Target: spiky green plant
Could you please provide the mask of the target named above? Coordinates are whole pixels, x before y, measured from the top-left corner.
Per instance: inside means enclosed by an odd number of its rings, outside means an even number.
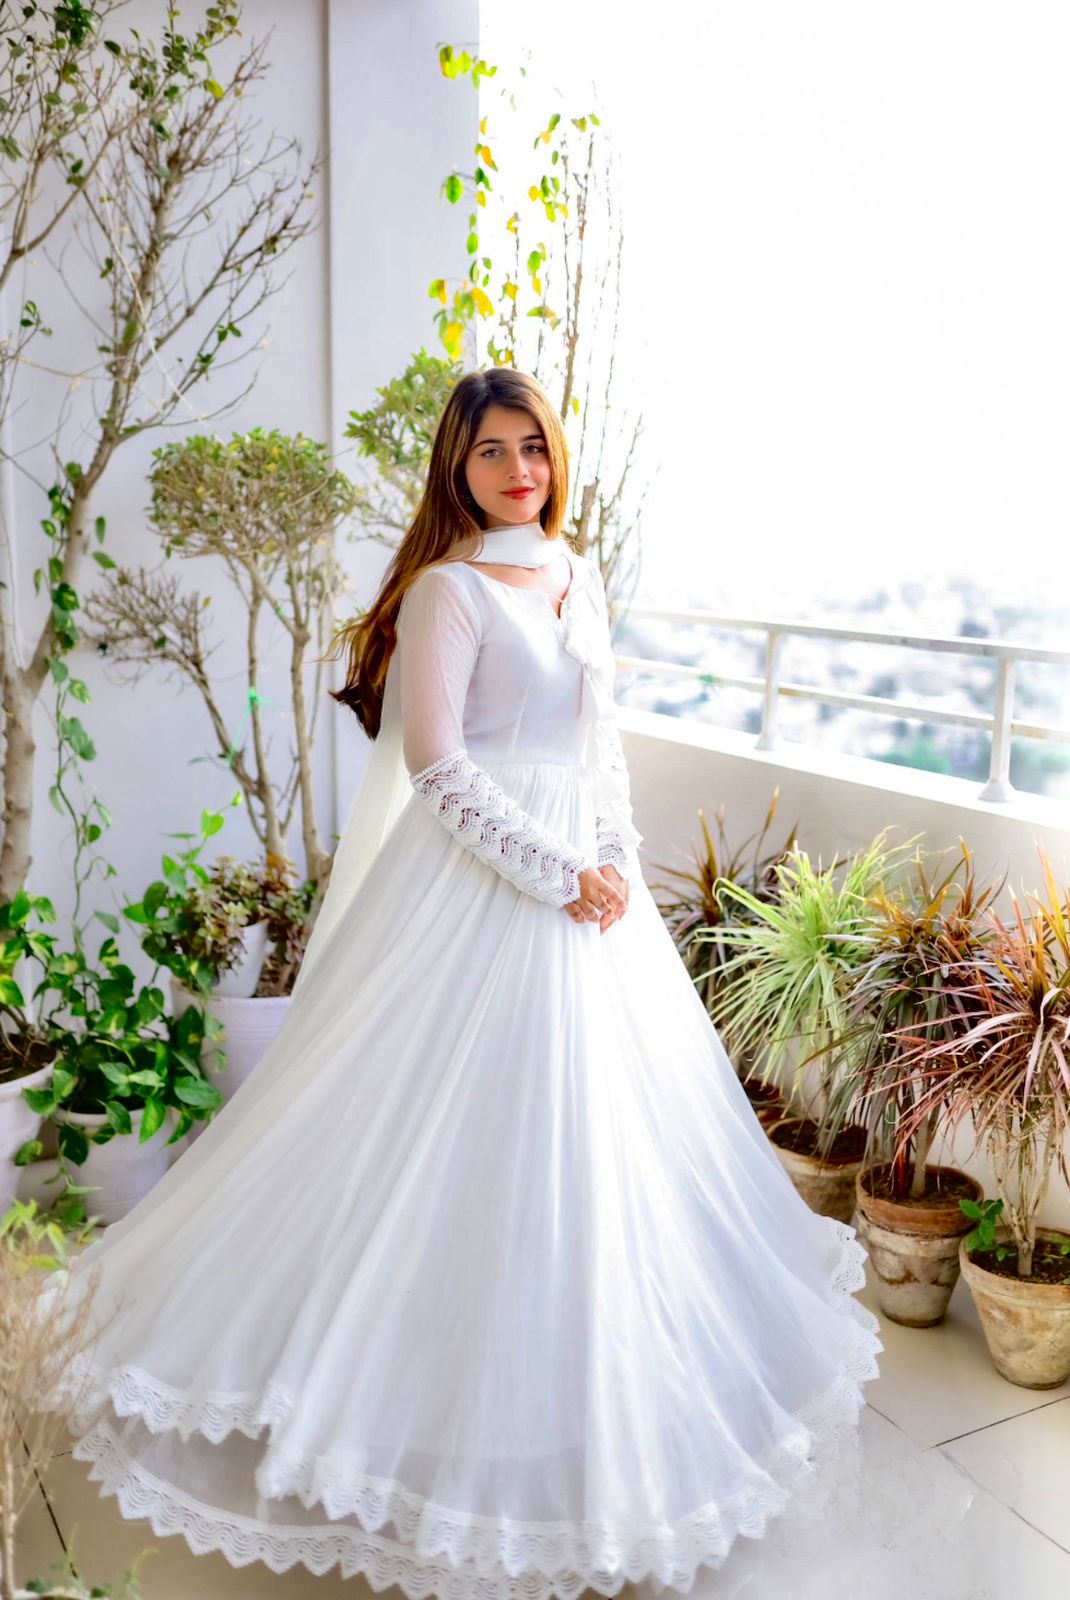
[[[722,935],[726,928],[755,920],[747,909],[728,902],[722,892],[726,885],[737,884],[763,902],[773,900],[778,888],[777,867],[797,843],[797,823],[793,825],[783,846],[763,854],[763,845],[774,817],[780,794],[779,784],[774,789],[762,828],[733,851],[729,848],[725,826],[725,806],[720,804],[715,813],[717,840],[712,836],[702,807],[698,811],[703,840],[693,853],[694,866],[686,870],[655,864],[655,868],[680,885],[679,889],[653,879],[651,888],[674,897],[659,899],[659,910],[707,1011],[712,1011],[722,980],[728,953]]]
[[[792,1096],[800,1099],[804,1069],[813,1061],[821,1062],[818,1092],[805,1103],[805,1113],[819,1126],[818,1158],[826,1159],[843,1124],[829,1109],[830,1093],[844,1060],[840,1040],[849,1028],[846,999],[854,974],[871,953],[873,941],[868,901],[898,867],[900,856],[914,840],[897,847],[885,845],[886,828],[867,846],[848,858],[842,866],[814,866],[808,853],[796,847],[777,868],[778,890],[774,901],[763,901],[737,884],[723,884],[722,893],[751,912],[752,923],[724,929],[721,938],[735,951],[722,970],[729,981],[715,1005],[713,1017],[745,1051],[761,1048],[763,1080],[773,1079],[791,1047],[808,1052],[795,1064]],[[745,972],[746,982],[731,982],[734,972]]]

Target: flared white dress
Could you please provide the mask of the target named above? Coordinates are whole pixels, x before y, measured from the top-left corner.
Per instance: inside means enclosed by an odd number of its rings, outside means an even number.
[[[700,1565],[719,1567],[739,1533],[756,1538],[852,1432],[882,1345],[876,1318],[856,1300],[865,1255],[852,1227],[808,1210],[763,1132],[642,878],[612,703],[613,657],[600,571],[571,553],[572,582],[559,617],[550,598],[453,561],[423,571],[400,608],[397,651],[411,797],[303,979],[281,1030],[257,1069],[145,1198],[86,1249],[49,1292],[53,1311],[94,1282],[93,1337],[56,1396],[93,1477],[126,1515],[241,1563],[365,1574],[374,1587],[482,1600],[617,1593],[628,1579],[689,1590]],[[607,932],[564,913],[580,868],[614,859],[630,880],[630,908]]]

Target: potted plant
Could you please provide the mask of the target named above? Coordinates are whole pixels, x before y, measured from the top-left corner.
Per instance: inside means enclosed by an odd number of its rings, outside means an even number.
[[[222,1102],[218,1091],[203,1075],[200,1059],[204,1040],[204,1019],[194,1006],[179,1016],[168,1015],[162,990],[153,983],[138,984],[132,970],[122,960],[116,940],[110,933],[91,962],[80,939],[67,951],[50,947],[36,956],[42,975],[34,994],[39,1004],[38,1028],[55,1055],[48,1085],[24,1092],[31,1110],[57,1124],[59,1157],[80,1167],[85,1184],[97,1190],[93,1202],[104,1222],[119,1220],[155,1183],[170,1164],[173,1146]],[[19,1152],[20,1163],[41,1154],[40,1141],[32,1141]]]
[[[7,1210],[17,1194],[19,1170],[26,1158],[16,1159],[37,1133],[42,1118],[25,1092],[44,1089],[51,1079],[56,1047],[33,1026],[26,1012],[25,1000],[16,976],[20,964],[31,954],[47,955],[52,939],[33,924],[33,919],[53,920],[51,904],[22,891],[0,907],[0,1215]]]
[[[869,952],[872,937],[867,926],[867,901],[894,866],[900,847],[884,848],[884,832],[843,864],[815,868],[807,852],[795,846],[776,867],[778,886],[774,900],[762,900],[739,884],[723,883],[719,893],[748,909],[753,921],[723,929],[721,939],[735,952],[724,965],[722,975],[728,980],[714,1008],[714,1021],[745,1049],[761,1049],[764,1077],[771,1077],[791,1054],[809,1050],[793,1067],[787,1115],[765,1125],[780,1160],[811,1209],[850,1222],[855,1206],[855,1178],[865,1156],[866,1128],[842,1120],[831,1092],[845,1062],[840,1041],[847,1028],[846,998],[850,977]],[[814,1062],[819,1072],[815,1090],[808,1087],[806,1070]],[[732,982],[733,975],[743,973],[746,981]]]
[[[906,1121],[911,1132],[923,1123],[934,1105],[945,1104],[950,1128],[971,1121],[976,1148],[983,1145],[993,1167],[998,1198],[980,1205],[964,1200],[963,1211],[978,1225],[958,1242],[960,1265],[978,1311],[993,1360],[1001,1374],[1016,1385],[1043,1390],[1070,1378],[1070,1232],[1038,1225],[1038,1213],[1056,1168],[1068,1183],[1065,1143],[1070,1115],[1070,891],[1059,895],[1048,859],[1041,848],[1047,894],[1027,896],[1028,910],[1014,897],[1014,917],[1006,923],[992,912],[992,944],[968,950],[955,965],[954,980],[960,999],[952,1038],[914,1039],[909,1058],[924,1087]]]
[[[747,906],[724,895],[725,886],[737,884],[762,903],[774,902],[780,884],[776,867],[786,859],[798,840],[796,824],[779,850],[761,853],[780,797],[777,785],[761,830],[733,852],[729,849],[725,827],[725,807],[721,804],[715,814],[717,841],[711,835],[702,807],[698,811],[703,841],[695,851],[693,865],[684,870],[663,865],[658,869],[679,884],[656,883],[651,886],[669,897],[659,900],[659,909],[683,961],[708,1012],[712,1013],[729,980],[724,973],[730,956],[724,935],[727,928],[754,923],[755,919]],[[749,1071],[754,1056],[731,1036],[732,1007],[725,1010],[725,1045],[758,1118],[767,1123],[783,1115],[782,1093],[776,1084]],[[745,981],[738,968],[732,973],[732,981]]]
[[[125,915],[139,927],[142,947],[154,962],[170,971],[174,1010],[195,1006],[205,1015],[206,1065],[224,1101],[232,1095],[257,1064],[285,1017],[307,937],[316,886],[298,881],[292,864],[270,855],[265,862],[238,862],[224,854],[209,868],[199,858],[206,840],[223,825],[219,813],[204,812],[200,838],[182,834],[188,848],[164,859],[163,876],[149,887],[140,901],[125,907]],[[249,930],[256,930],[258,946],[251,945]]]
[[[959,1241],[971,1224],[960,1202],[981,1203],[984,1187],[957,1167],[930,1163],[929,1158],[947,1108],[939,1095],[929,1095],[924,1117],[910,1118],[926,1084],[904,1061],[919,1032],[930,1042],[955,1037],[963,1004],[959,975],[965,957],[983,958],[990,942],[989,904],[1003,885],[977,886],[970,850],[962,841],[960,857],[938,883],[931,880],[918,851],[912,873],[892,895],[881,889],[870,899],[872,947],[853,975],[845,1006],[854,1027],[844,1035],[844,1066],[830,1093],[838,1118],[853,1117],[869,1129],[866,1163],[856,1176],[857,1224],[875,1270],[879,1307],[895,1322],[921,1328],[942,1321],[959,1274]]]

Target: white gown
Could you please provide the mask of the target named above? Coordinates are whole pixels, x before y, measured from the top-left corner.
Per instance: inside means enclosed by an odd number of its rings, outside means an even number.
[[[94,1339],[55,1395],[93,1477],[126,1515],[240,1564],[365,1574],[373,1586],[471,1600],[573,1600],[587,1588],[612,1596],[630,1579],[688,1591],[700,1567],[724,1568],[722,1594],[743,1592],[726,1557],[740,1533],[755,1541],[790,1501],[806,1513],[841,1496],[866,1381],[878,1372],[879,1323],[852,1295],[863,1281],[863,1250],[851,1227],[809,1211],[794,1189],[753,1112],[639,871],[623,761],[611,714],[613,660],[601,576],[595,563],[570,555],[574,578],[559,619],[546,594],[509,585],[461,562],[423,572],[402,603],[396,652],[411,795],[355,895],[320,942],[280,1033],[256,1070],[152,1191],[87,1249],[48,1293],[51,1312],[95,1278]],[[630,908],[605,934],[565,914],[579,867],[613,858],[630,878]]]

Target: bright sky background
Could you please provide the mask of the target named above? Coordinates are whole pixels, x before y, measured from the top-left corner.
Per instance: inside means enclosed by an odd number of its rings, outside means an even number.
[[[627,235],[625,312],[636,392],[648,421],[646,467],[659,469],[644,521],[643,595],[652,600],[687,594],[717,605],[731,595],[753,608],[811,612],[824,593],[864,594],[881,581],[966,574],[1008,600],[1070,593],[1066,457],[1070,426],[1070,210],[1066,185],[1070,116],[1063,78],[1070,42],[1070,8],[1043,0],[1024,8],[978,0],[901,0],[895,7],[849,0],[660,1],[655,7],[611,0],[542,0],[537,8],[484,0],[482,52],[503,63],[528,46],[548,79],[583,94],[593,75],[600,112],[619,149]],[[487,89],[480,108],[506,117]]]

